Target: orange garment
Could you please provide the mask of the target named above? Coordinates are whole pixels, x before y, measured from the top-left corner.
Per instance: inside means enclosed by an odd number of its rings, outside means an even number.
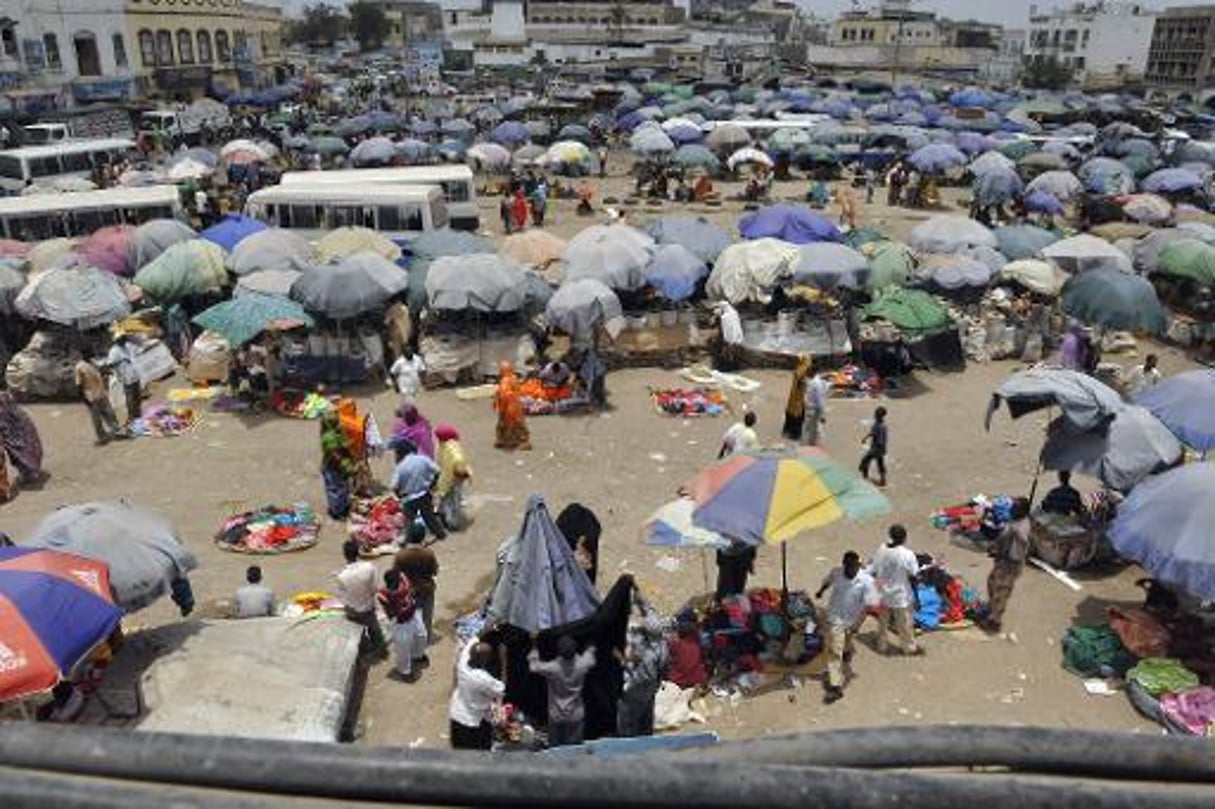
[[[571,386],[547,386],[540,379],[533,378],[524,381],[519,386],[519,392],[521,396],[532,399],[556,402],[570,398],[572,391]]]
[[[357,459],[365,459],[367,450],[366,443],[366,417],[359,415],[356,402],[352,399],[344,398],[339,400],[337,408],[339,415],[343,432],[346,438],[352,454]]]
[[[500,367],[500,378],[494,394],[494,408],[498,415],[496,435],[496,446],[509,449],[518,448],[530,448],[530,436],[526,423],[525,412],[522,405],[519,382],[512,365],[508,362],[503,362]]]

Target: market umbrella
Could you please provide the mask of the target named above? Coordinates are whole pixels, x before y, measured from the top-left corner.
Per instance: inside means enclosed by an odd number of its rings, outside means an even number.
[[[1002,153],[993,150],[985,152],[969,163],[969,169],[976,178],[984,174],[992,172],[1011,173],[1015,174],[1015,163]]]
[[[490,134],[490,141],[512,149],[531,140],[531,133],[525,123],[513,121],[503,121],[493,128]]]
[[[545,147],[533,143],[529,143],[520,147],[513,152],[511,160],[512,166],[518,169],[530,167],[538,163],[546,153]]]
[[[537,228],[533,228],[505,237],[499,251],[502,256],[518,264],[540,268],[544,268],[553,263],[561,260],[569,243],[547,231]]]
[[[507,167],[510,163],[511,153],[500,144],[487,142],[475,144],[467,149],[466,156],[479,170],[495,170]]]
[[[1115,246],[1104,240],[1088,234],[1080,234],[1046,246],[1041,252],[1044,257],[1051,260],[1068,272],[1076,273],[1102,266],[1111,266],[1130,271],[1132,267],[1130,258]]]
[[[725,229],[703,217],[677,216],[669,216],[647,223],[644,229],[655,241],[658,245],[678,245],[686,248],[706,263],[713,263],[730,244],[730,236]]]
[[[1027,192],[1041,191],[1061,201],[1065,201],[1075,198],[1083,192],[1083,187],[1079,179],[1069,171],[1046,171],[1033,179],[1027,186]]]
[[[736,171],[740,166],[749,165],[762,165],[771,168],[774,164],[771,158],[765,153],[757,149],[749,147],[743,147],[733,152],[727,160],[727,166],[732,171]]]
[[[1072,430],[1089,431],[1105,428],[1123,406],[1122,398],[1116,391],[1094,378],[1080,372],[1056,368],[1033,368],[1010,375],[993,393],[985,417],[985,426],[989,431],[992,417],[1002,402],[1006,402],[1012,419],[1018,419],[1030,413],[1049,407],[1058,407]]]
[[[671,301],[682,301],[693,295],[700,281],[708,275],[708,269],[705,262],[697,255],[683,246],[675,244],[660,245],[654,250],[650,261],[643,270],[646,281],[664,298]]]
[[[997,247],[997,239],[990,230],[974,220],[958,215],[937,215],[912,229],[910,236],[910,243],[913,248],[925,252],[950,253],[974,246]]]
[[[401,249],[389,239],[380,233],[363,227],[343,227],[331,231],[315,243],[315,253],[321,261],[329,262],[360,253],[370,252],[392,261],[398,260],[401,256]]]
[[[267,228],[249,236],[236,245],[226,260],[227,268],[237,275],[245,275],[262,270],[289,269],[301,263],[310,262],[313,258],[313,249],[310,243],[294,231],[275,228]]]
[[[580,142],[566,140],[552,144],[540,159],[543,164],[550,167],[575,166],[582,166],[589,169],[593,162],[593,157],[589,148]]]
[[[1047,151],[1040,151],[1029,154],[1017,161],[1017,165],[1019,170],[1029,176],[1044,172],[1059,171],[1068,171],[1068,162],[1063,156]]]
[[[460,256],[443,256],[435,259],[428,268],[425,284],[430,308],[436,310],[474,310],[484,312],[513,312],[523,307],[527,291],[526,274],[520,266],[491,252]]]
[[[168,167],[166,175],[171,182],[196,181],[212,174],[215,170],[215,166],[190,158],[174,160]]]
[[[409,243],[409,251],[416,257],[436,258],[442,256],[455,256],[494,252],[493,243],[488,239],[473,233],[446,228],[423,232]]]
[[[239,346],[252,340],[266,330],[287,326],[296,327],[311,327],[316,324],[298,303],[283,297],[255,292],[250,292],[215,305],[195,316],[192,320],[195,324],[219,334],[233,346]]]
[[[1048,470],[1067,470],[1097,478],[1106,486],[1117,491],[1127,492],[1150,475],[1163,471],[1181,460],[1183,449],[1176,437],[1151,413],[1142,407],[1123,405],[1108,425],[1101,429],[1082,431],[1071,428],[1066,419],[1058,417],[1048,425],[1046,440],[1040,455],[1042,467]]]
[[[1172,205],[1165,199],[1157,195],[1149,193],[1141,193],[1126,198],[1122,203],[1123,212],[1134,221],[1150,225],[1158,226],[1167,223],[1172,217],[1173,212]]]
[[[1081,165],[1078,171],[1078,176],[1087,191],[1099,194],[1115,194],[1128,193],[1135,188],[1134,173],[1123,162],[1107,157],[1096,157]]]
[[[705,139],[706,145],[721,152],[734,152],[750,144],[752,139],[750,135],[745,128],[736,124],[724,123],[715,126],[708,134]]]
[[[0,643],[6,664],[0,668],[0,703],[25,699],[51,690],[63,679],[68,677],[120,623],[123,611],[112,602],[108,566],[93,559],[55,551],[0,546]]]
[[[305,150],[309,152],[325,156],[346,155],[351,149],[343,138],[335,136],[317,136],[310,138]]]
[[[1189,238],[1180,238],[1165,245],[1159,254],[1156,271],[1193,280],[1202,285],[1215,286],[1215,247],[1198,240]]]
[[[1177,241],[1190,238],[1190,234],[1179,228],[1164,228],[1152,231],[1137,241],[1132,249],[1133,266],[1138,271],[1150,274],[1159,270],[1159,258],[1165,247]]]
[[[174,244],[192,239],[197,235],[193,229],[176,219],[154,219],[135,228],[130,238],[128,259],[129,267],[139,268],[149,263]]]
[[[1135,560],[1150,575],[1200,599],[1215,599],[1215,543],[1211,543],[1211,527],[1215,522],[1215,462],[1186,464],[1148,479],[1136,487],[1118,508],[1117,516],[1106,532],[1110,542],[1120,555]]]
[[[130,314],[130,306],[122,287],[114,276],[96,268],[84,266],[71,266],[62,268],[53,268],[32,277],[14,300],[14,307],[20,315],[33,320],[44,320],[85,330],[109,324]]]
[[[350,160],[357,167],[376,166],[381,166],[389,164],[398,156],[398,145],[387,137],[377,136],[358,143],[350,153]]]
[[[45,517],[21,545],[70,553],[107,563],[116,603],[129,611],[149,606],[172,589],[174,582],[183,578],[198,565],[195,558],[170,524],[157,514],[119,502],[89,502],[59,508]]]
[[[981,259],[963,252],[951,254],[937,254],[929,253],[921,254],[916,276],[920,280],[943,290],[958,290],[968,287],[985,287],[996,271],[986,262]]]
[[[195,294],[222,289],[228,281],[224,251],[214,243],[199,239],[173,245],[153,261],[142,268],[134,277],[134,283],[155,300],[162,303],[174,302]]]
[[[664,154],[674,151],[675,145],[671,138],[658,126],[644,126],[634,131],[630,137],[629,144],[631,150],[643,155],[653,155]]]
[[[241,215],[229,214],[215,224],[199,233],[199,238],[213,243],[229,253],[246,238],[267,229],[266,225],[257,219]]]
[[[865,319],[880,319],[888,321],[902,331],[912,335],[927,334],[943,330],[951,324],[948,311],[929,294],[921,290],[892,287],[878,293],[876,298],[862,309]]]
[[[1041,250],[1060,239],[1059,235],[1052,231],[1030,225],[1011,225],[997,228],[993,232],[996,238],[996,248],[1010,260],[1039,258]]]
[[[671,162],[686,170],[695,169],[700,169],[713,175],[719,174],[721,167],[720,160],[707,148],[698,144],[685,144],[676,149],[670,158]]]
[[[292,286],[302,273],[299,269],[290,268],[258,270],[245,275],[239,276],[233,291],[234,296],[258,293],[283,297],[288,297]]]
[[[860,249],[861,253],[867,257],[870,269],[866,285],[869,290],[878,290],[893,286],[904,286],[912,277],[916,264],[915,256],[910,249],[901,243],[888,241],[875,241],[864,244]]]
[[[1031,191],[1025,195],[1023,201],[1026,209],[1032,212],[1053,215],[1061,215],[1064,211],[1064,204],[1060,199],[1045,191],[1039,189]]]
[[[75,239],[61,238],[53,238],[33,244],[26,257],[27,268],[31,278],[47,270],[64,264],[64,259],[73,256],[77,243]]]
[[[476,126],[467,120],[462,118],[456,118],[443,121],[439,128],[444,135],[450,135],[460,137],[466,137],[476,131]],[[420,132],[417,134],[430,134],[427,132]]]
[[[585,126],[578,124],[567,124],[558,131],[557,137],[561,140],[566,141],[576,141],[585,144],[589,144],[593,142],[594,138],[590,130]]]
[[[734,304],[746,301],[766,301],[772,288],[779,282],[792,276],[792,269],[798,258],[798,246],[775,238],[760,238],[731,245],[722,252],[715,263],[706,286],[706,291],[711,298],[724,299]]]
[[[615,224],[594,226],[585,229],[571,239],[565,251],[566,279],[594,278],[613,289],[630,290],[639,288],[645,284],[644,268],[649,264],[655,245],[652,239],[643,232],[626,225]]]
[[[1000,271],[1000,278],[1016,283],[1032,292],[1051,297],[1058,296],[1065,280],[1063,274],[1053,265],[1047,262],[1033,259],[1022,259],[1006,264]]]
[[[593,335],[595,329],[601,326],[613,337],[623,328],[623,314],[619,300],[614,292],[604,284],[594,279],[581,279],[564,282],[546,303],[545,315],[548,322],[576,338],[587,339]]]
[[[929,174],[940,174],[952,168],[963,166],[967,163],[967,157],[963,152],[953,145],[942,143],[931,143],[916,150],[909,155],[908,161],[920,171]]]
[[[364,251],[334,261],[328,264],[307,266],[290,290],[291,298],[301,303],[309,310],[337,320],[351,318],[384,305],[394,296],[406,291],[409,285],[409,275],[394,263],[376,252]]]
[[[643,528],[646,544],[654,546],[677,548],[724,549],[729,547],[730,541],[719,533],[694,525],[694,513],[697,506],[696,501],[689,497],[680,497],[657,509],[647,520]]]
[[[1166,324],[1166,314],[1151,284],[1143,278],[1112,267],[1099,267],[1069,278],[1062,288],[1062,303],[1064,311],[1084,323],[1105,328],[1157,334],[1164,331]]]
[[[827,242],[821,242],[801,246],[798,250],[798,257],[793,266],[794,280],[800,283],[809,283],[824,289],[829,289],[839,286],[856,289],[863,285],[869,274],[868,259],[860,252],[842,244]]]
[[[1166,379],[1140,392],[1134,403],[1149,410],[1175,435],[1187,445],[1205,454],[1215,448],[1215,371],[1207,369],[1186,372]]]
[[[804,206],[778,204],[762,208],[743,217],[739,222],[739,231],[745,239],[774,238],[800,245],[823,241],[842,242],[842,235],[836,226],[824,217]]]
[[[768,137],[766,143],[768,152],[774,154],[792,154],[797,148],[808,145],[812,142],[811,135],[807,130],[795,127],[785,127],[774,130]]]
[[[76,250],[86,263],[120,276],[128,276],[134,271],[130,263],[131,242],[134,232],[134,228],[124,225],[102,227],[85,238],[77,245]]]
[[[991,207],[1005,204],[1015,199],[1021,195],[1024,189],[1024,182],[1012,169],[990,169],[977,175],[972,185],[972,193],[981,207]]]
[[[1163,194],[1179,193],[1193,191],[1202,189],[1204,185],[1202,177],[1196,173],[1187,169],[1177,168],[1166,168],[1155,171],[1144,178],[1140,184],[1141,190]]]

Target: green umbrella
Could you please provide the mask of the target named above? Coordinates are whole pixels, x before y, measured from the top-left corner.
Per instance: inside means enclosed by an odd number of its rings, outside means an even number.
[[[249,293],[228,300],[211,307],[193,318],[194,323],[222,336],[233,346],[244,344],[269,328],[282,327],[313,327],[314,321],[301,305],[287,298],[259,293]]]
[[[1063,308],[1066,313],[1085,323],[1106,328],[1156,334],[1163,332],[1166,325],[1166,314],[1151,284],[1143,278],[1109,266],[1100,266],[1071,277],[1063,286],[1062,295]]]
[[[349,147],[342,138],[334,136],[317,136],[309,139],[307,150],[322,155],[338,155],[345,154],[349,151]]]
[[[1037,147],[1032,141],[1026,140],[1013,140],[1003,144],[998,147],[998,151],[1014,161],[1020,160],[1037,151]]]
[[[851,230],[845,234],[843,240],[845,244],[854,249],[860,250],[866,245],[871,243],[887,241],[887,237],[878,230],[871,227],[864,226]]]
[[[1168,274],[1192,279],[1203,285],[1215,286],[1215,247],[1196,239],[1184,238],[1170,243],[1160,252],[1158,262],[1158,271]]]
[[[866,286],[873,291],[888,287],[905,285],[910,279],[915,267],[915,259],[910,249],[904,245],[896,242],[886,241],[870,243],[861,250],[869,257],[870,271]]]
[[[947,310],[925,291],[904,289],[895,287],[887,290],[881,294],[863,310],[866,319],[885,319],[904,332],[911,334],[924,334],[942,330],[948,327],[950,322]]]
[[[226,255],[222,248],[208,240],[194,239],[174,244],[159,256],[139,270],[133,280],[145,293],[159,303],[171,303],[195,294],[222,289],[228,280],[225,262]]]
[[[795,151],[795,159],[802,164],[825,165],[833,165],[838,163],[840,159],[835,149],[828,145],[816,143],[808,143],[797,147]]]
[[[1126,165],[1134,174],[1138,179],[1142,179],[1155,170],[1157,166],[1157,162],[1151,158],[1143,154],[1130,154],[1120,158],[1120,162]]]

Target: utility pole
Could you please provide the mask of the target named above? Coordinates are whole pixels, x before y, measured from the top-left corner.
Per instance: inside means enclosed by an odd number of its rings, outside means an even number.
[[[896,36],[896,44],[891,72],[892,79],[891,84],[892,91],[896,89],[903,37],[903,27],[905,16],[905,9],[910,6],[910,1],[898,4],[902,6],[895,11],[899,14]]]

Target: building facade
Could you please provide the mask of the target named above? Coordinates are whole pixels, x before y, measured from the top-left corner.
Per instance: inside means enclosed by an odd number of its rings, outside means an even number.
[[[1215,87],[1215,5],[1170,7],[1157,15],[1149,49],[1145,77],[1149,84],[1158,87],[1183,91],[1205,91]]]
[[[1025,51],[1026,62],[1054,59],[1073,71],[1073,80],[1080,85],[1113,87],[1126,82],[1142,79],[1145,72],[1155,19],[1154,13],[1139,2],[1086,2],[1044,11],[1031,5],[1029,33]]]

